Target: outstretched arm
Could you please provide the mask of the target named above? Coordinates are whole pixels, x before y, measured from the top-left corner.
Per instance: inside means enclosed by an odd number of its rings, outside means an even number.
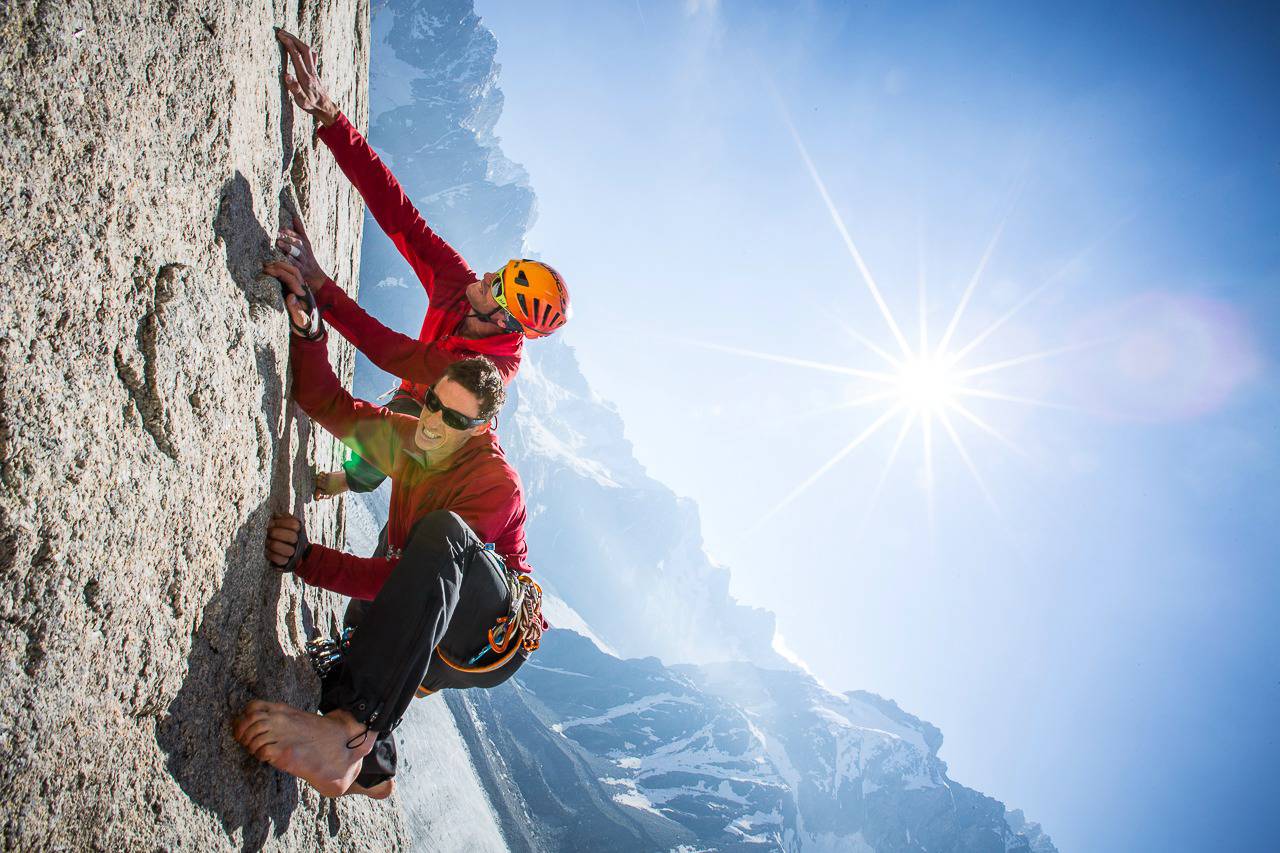
[[[292,264],[298,267],[328,322],[381,369],[403,379],[425,385],[434,384],[448,365],[454,361],[475,355],[484,355],[494,362],[505,382],[509,382],[518,368],[519,357],[469,349],[463,339],[455,338],[425,342],[390,329],[367,312],[326,274],[315,259],[314,251],[299,216],[294,216],[294,228],[281,228],[276,243],[278,248],[290,256]],[[294,292],[299,297],[306,298],[300,287]]]
[[[456,340],[424,342],[392,330],[373,317],[331,280],[316,293],[317,302],[327,320],[379,368],[400,378],[426,385],[435,384],[450,363],[477,354],[466,349]],[[505,381],[510,379],[499,365]]]
[[[352,397],[339,382],[327,358],[326,336],[322,334],[313,341],[295,333],[291,338],[292,395],[301,408],[313,419],[363,458],[388,475],[392,473],[400,449],[411,441],[416,425],[414,419]],[[309,309],[295,293],[304,288],[298,270],[286,262],[272,262],[264,266],[264,271],[280,279],[291,291],[286,298],[286,304],[296,327],[305,328],[308,324]]]
[[[281,573],[294,572],[307,584],[327,589],[356,598],[371,600],[382,587],[397,561],[390,558],[362,558],[320,545],[309,544],[302,518],[285,514],[273,514],[267,533],[265,551],[268,562]]]
[[[306,556],[295,568],[295,572],[306,584],[326,589],[354,598],[371,601],[382,588],[398,560],[386,557],[375,557],[363,558],[320,545],[312,545]]]
[[[277,30],[277,37],[289,54],[295,74],[284,73],[284,82],[299,107],[314,116],[321,126],[317,136],[329,147],[341,169],[363,198],[371,214],[412,267],[427,291],[429,299],[435,297],[437,279],[456,288],[476,279],[476,275],[453,248],[431,230],[392,174],[358,131],[350,123],[327,94],[317,72],[317,57],[309,46],[284,30]]]

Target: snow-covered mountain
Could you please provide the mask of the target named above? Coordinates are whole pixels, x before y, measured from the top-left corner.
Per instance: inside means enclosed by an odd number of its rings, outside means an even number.
[[[949,780],[938,754],[942,733],[886,700],[865,692],[832,693],[801,672],[765,669],[746,662],[665,667],[655,658],[620,660],[571,631],[548,632],[541,649],[512,682],[497,689],[448,696],[514,850],[921,851],[967,851],[989,853],[1048,853],[1054,849],[1048,838],[1018,815],[1008,821],[1002,803]]]
[[[589,388],[571,347],[559,337],[530,343],[498,432],[524,483],[530,518],[527,532],[536,576],[552,594],[548,618],[569,630],[552,631],[518,678],[494,691],[470,691],[418,702],[401,730],[407,762],[399,796],[424,849],[600,850],[979,851],[1054,851],[1049,839],[1017,812],[947,779],[939,731],[871,693],[832,694],[773,650],[773,614],[737,603],[728,593],[728,573],[704,552],[696,506],[648,476],[633,453],[617,410]],[[523,169],[504,158],[492,133],[502,105],[494,38],[475,15],[470,0],[395,0],[373,10],[370,138],[432,225],[480,271],[520,254],[537,205]],[[416,334],[426,305],[421,287],[375,223],[366,221],[360,302],[394,328]],[[347,500],[348,544],[367,553],[386,514],[386,495],[380,492]],[[362,359],[357,365],[356,392],[371,399],[395,384]],[[453,824],[436,802],[455,797],[465,824]],[[591,282],[569,282],[577,299],[591,299]]]

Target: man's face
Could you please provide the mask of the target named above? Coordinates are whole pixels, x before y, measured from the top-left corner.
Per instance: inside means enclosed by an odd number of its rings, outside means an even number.
[[[506,325],[510,315],[498,303],[492,293],[493,283],[501,276],[501,272],[490,272],[484,274],[480,280],[471,284],[466,291],[467,299],[475,313],[479,315],[476,320],[500,332],[507,331]]]
[[[424,405],[415,436],[415,441],[419,449],[436,459],[446,458],[468,441],[472,437],[485,431],[487,424],[461,430],[451,427],[444,422],[442,411],[432,412]],[[442,378],[433,388],[443,407],[455,410],[469,418],[479,417],[480,400],[463,386],[447,378]]]

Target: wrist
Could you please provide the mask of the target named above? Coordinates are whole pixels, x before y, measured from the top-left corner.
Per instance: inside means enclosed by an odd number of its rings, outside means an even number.
[[[317,122],[324,127],[329,127],[336,123],[341,112],[337,105],[331,100],[327,98],[311,112]]]

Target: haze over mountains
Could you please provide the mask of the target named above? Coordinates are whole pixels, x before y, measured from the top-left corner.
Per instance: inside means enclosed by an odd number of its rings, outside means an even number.
[[[498,426],[504,446],[522,478],[529,507],[528,540],[537,578],[556,599],[548,609],[553,622],[575,630],[553,630],[518,678],[496,690],[459,693],[417,704],[402,731],[409,762],[400,794],[420,848],[514,849],[881,851],[1054,851],[1049,838],[1003,804],[947,779],[940,731],[871,693],[833,693],[774,650],[773,614],[737,603],[728,593],[729,574],[704,552],[696,506],[649,477],[634,456],[617,410],[592,392],[563,338],[532,342]],[[496,40],[475,15],[470,0],[437,0],[379,5],[372,20],[370,138],[427,219],[479,271],[522,254],[524,236],[536,217],[536,198],[523,169],[504,157],[492,133],[502,108]],[[389,325],[416,335],[426,303],[422,289],[377,225],[367,220],[359,301]],[[497,831],[447,836],[449,816],[429,803],[447,782],[414,778],[412,756],[440,746],[427,718],[466,746],[468,807],[478,823],[492,819]],[[368,551],[385,516],[386,496],[381,492],[348,501],[348,535],[352,548]],[[396,384],[361,357],[356,368],[356,395],[373,399]],[[592,282],[570,282],[578,299],[590,298]],[[446,700],[455,725],[440,716]]]

